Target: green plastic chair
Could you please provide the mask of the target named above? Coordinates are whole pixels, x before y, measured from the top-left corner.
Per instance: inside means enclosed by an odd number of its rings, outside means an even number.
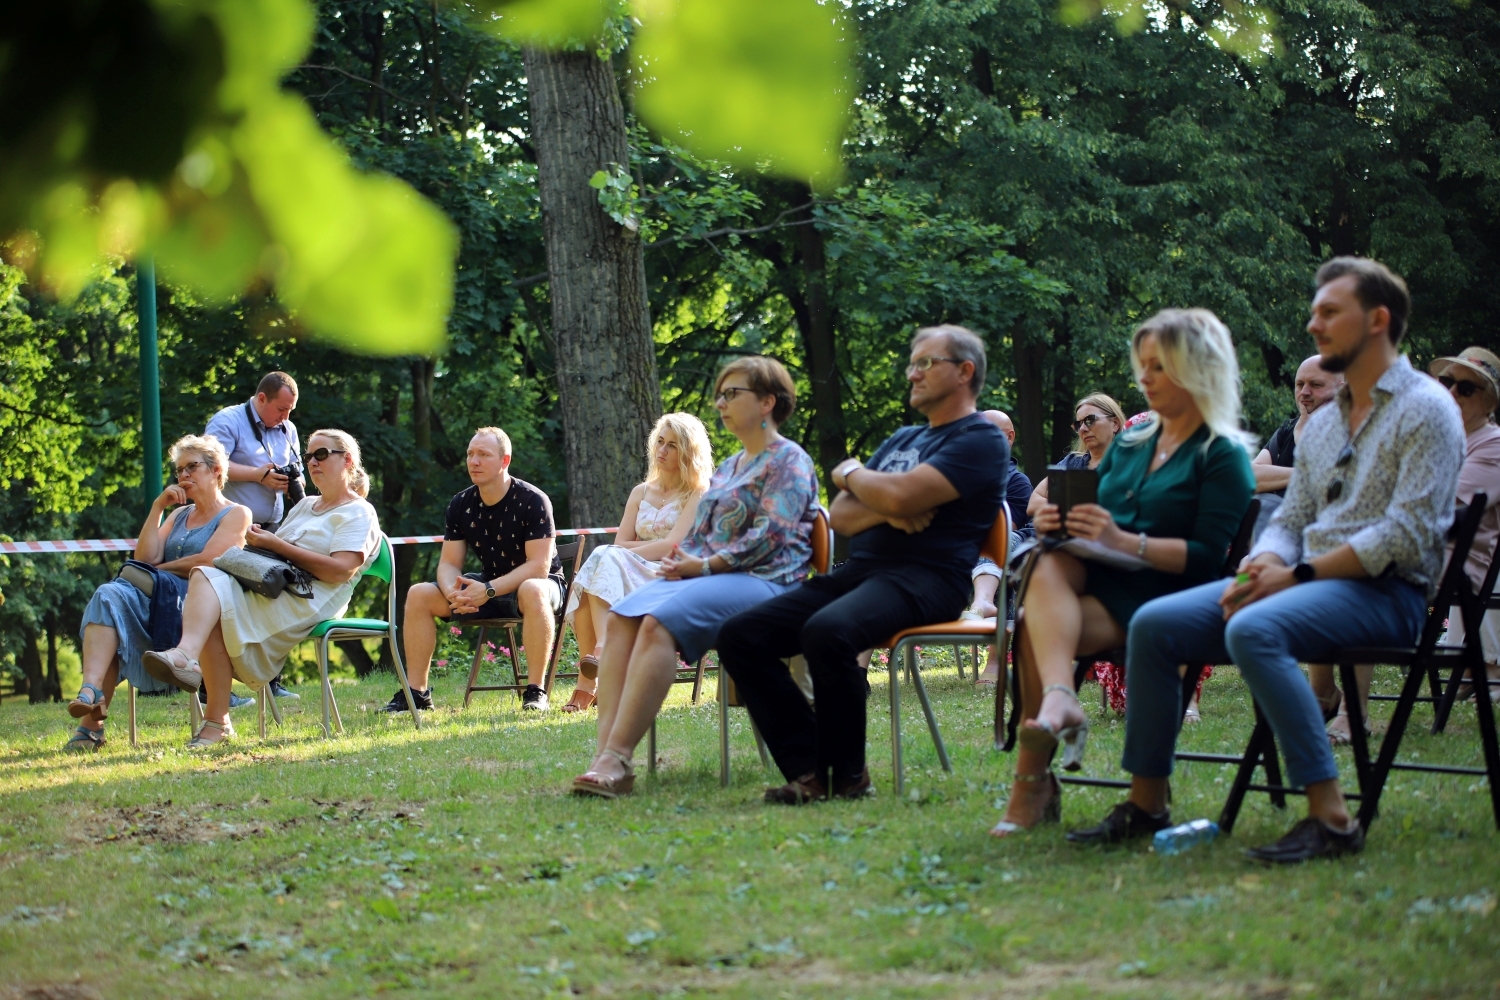
[[[322,685],[322,725],[325,738],[331,738],[333,725],[341,735],[344,730],[333,693],[328,672],[328,646],[335,640],[381,638],[389,642],[393,661],[416,729],[420,731],[421,721],[413,699],[393,625],[396,617],[396,591],[393,584],[394,562],[392,547],[388,537],[382,534],[380,548],[375,559],[361,577],[374,577],[386,582],[388,598],[387,620],[363,618],[344,618],[325,621],[315,627],[308,637],[315,641]]]

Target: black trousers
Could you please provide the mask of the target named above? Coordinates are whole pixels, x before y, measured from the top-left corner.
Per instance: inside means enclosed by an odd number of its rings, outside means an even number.
[[[858,653],[881,644],[905,628],[955,619],[967,603],[971,584],[966,572],[853,558],[829,575],[814,577],[798,587],[730,618],[721,628],[717,642],[721,663],[732,679],[779,768],[788,781],[813,772],[830,788],[861,775],[865,767],[867,676],[857,661]],[[810,707],[782,661],[799,653],[805,656],[814,687],[816,712]]]

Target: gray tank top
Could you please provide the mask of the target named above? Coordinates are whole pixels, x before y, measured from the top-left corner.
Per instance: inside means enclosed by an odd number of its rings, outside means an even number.
[[[164,544],[163,562],[166,562],[198,554],[203,550],[222,519],[234,506],[227,506],[208,522],[200,527],[189,529],[185,526],[189,516],[196,506],[191,504],[181,509],[179,516],[175,518],[168,537]]]

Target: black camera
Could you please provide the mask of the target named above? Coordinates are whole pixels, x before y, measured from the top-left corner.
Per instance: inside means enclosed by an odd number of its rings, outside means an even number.
[[[301,476],[303,471],[299,462],[294,459],[285,465],[274,467],[271,472],[288,477],[288,485],[286,491],[286,495],[289,502],[288,507],[300,501],[306,495]]]

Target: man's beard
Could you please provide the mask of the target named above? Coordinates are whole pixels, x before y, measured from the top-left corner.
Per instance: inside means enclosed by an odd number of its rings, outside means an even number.
[[[1326,373],[1343,373],[1356,361],[1369,342],[1369,337],[1364,337],[1352,348],[1343,354],[1321,359],[1320,366]]]

